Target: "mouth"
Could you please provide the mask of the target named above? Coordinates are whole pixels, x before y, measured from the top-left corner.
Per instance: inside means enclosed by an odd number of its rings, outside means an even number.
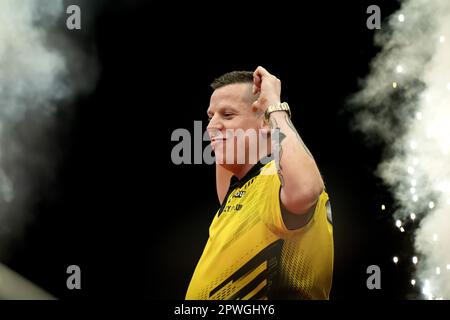
[[[211,143],[215,143],[217,142],[224,141],[227,139],[223,137],[214,137],[212,138],[211,139]]]
[[[226,140],[226,138],[220,137],[215,137],[211,138],[211,146],[214,151],[215,151],[216,148],[215,148],[217,144],[222,143]]]

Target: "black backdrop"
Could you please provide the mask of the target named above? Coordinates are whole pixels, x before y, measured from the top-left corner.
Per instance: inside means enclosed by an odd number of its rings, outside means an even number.
[[[399,6],[393,1],[323,2],[298,2],[294,4],[253,1],[244,2],[224,1],[205,4],[196,2],[106,1],[81,40],[97,50],[100,74],[95,90],[78,98],[73,104],[73,115],[63,122],[64,129],[55,141],[62,154],[54,189],[40,190],[40,200],[34,207],[32,221],[27,225],[25,236],[15,243],[13,253],[6,261],[8,265],[58,297],[65,298],[119,297],[163,299],[182,299],[193,271],[207,238],[209,224],[218,205],[215,192],[214,167],[206,165],[173,165],[170,154],[175,142],[170,141],[173,130],[184,127],[193,133],[194,120],[205,121],[210,92],[209,84],[214,77],[231,70],[251,70],[261,65],[282,79],[282,97],[292,106],[294,123],[314,156],[325,179],[332,202],[335,238],[335,269],[332,299],[374,298],[403,298],[409,289],[407,273],[391,263],[393,253],[408,247],[393,228],[391,221],[380,213],[380,205],[390,201],[385,189],[372,174],[381,156],[381,148],[367,145],[362,135],[350,130],[350,115],[345,112],[346,99],[358,89],[358,80],[367,74],[370,61],[377,51],[372,42],[374,31],[366,29],[367,7],[372,4],[380,5],[384,19]],[[82,290],[72,291],[66,289],[66,267],[71,264],[80,265],[82,273]],[[382,290],[368,290],[366,268],[372,264],[380,265],[382,272]]]

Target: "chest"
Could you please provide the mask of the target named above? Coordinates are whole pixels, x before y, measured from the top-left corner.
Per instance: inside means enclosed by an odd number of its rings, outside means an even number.
[[[236,188],[229,193],[220,209],[218,211],[210,227],[210,240],[220,239],[226,242],[227,240],[232,239],[249,230],[261,221],[261,217],[264,209],[264,198],[256,184],[251,184]]]

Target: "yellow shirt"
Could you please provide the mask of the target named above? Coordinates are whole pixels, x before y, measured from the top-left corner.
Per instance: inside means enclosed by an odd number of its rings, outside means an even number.
[[[283,221],[280,206],[279,193],[281,185],[276,170],[275,162],[273,160],[265,165],[258,162],[240,182],[233,177],[229,191],[222,206],[215,215],[209,230],[209,238],[193,275],[185,299],[216,299],[328,299],[331,287],[333,266],[333,233],[331,221],[331,209],[326,191],[321,194],[312,217],[305,226],[294,230],[288,230]]]

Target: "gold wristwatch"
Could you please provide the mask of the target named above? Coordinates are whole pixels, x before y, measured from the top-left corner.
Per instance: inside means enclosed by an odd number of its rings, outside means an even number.
[[[269,121],[269,117],[272,112],[279,111],[286,111],[290,119],[291,117],[291,112],[288,103],[284,102],[283,103],[279,103],[277,104],[271,105],[266,109],[265,114],[265,118],[268,122]]]

